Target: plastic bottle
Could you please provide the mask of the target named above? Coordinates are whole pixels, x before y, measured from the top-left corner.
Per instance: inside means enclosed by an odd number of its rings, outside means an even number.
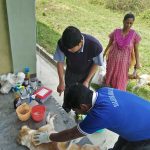
[[[37,89],[37,79],[35,78],[31,78],[30,83],[30,84],[34,91],[35,90]]]
[[[24,71],[25,75],[25,77],[30,78],[30,73],[29,75],[30,70],[29,67],[25,67]]]
[[[42,82],[40,81],[38,81],[37,85],[38,87],[36,88],[40,88],[42,86]]]
[[[21,86],[20,92],[21,94],[21,99],[25,99],[29,97],[29,96],[28,92],[24,86]]]
[[[34,99],[35,101],[35,95],[30,95],[29,99],[29,103],[31,103]]]
[[[21,99],[19,93],[19,89],[17,88],[15,88],[15,94],[14,105],[14,109],[16,109],[20,104],[21,106]]]
[[[16,86],[13,88],[14,96],[14,97],[19,96],[20,96],[20,90],[18,86]]]
[[[7,80],[5,82],[2,86],[0,90],[1,93],[6,94],[7,94],[16,83],[15,80],[15,76],[11,74],[8,74],[7,76]]]
[[[29,85],[30,76],[29,71],[30,71],[29,67],[25,67],[24,71],[25,75],[24,84],[25,87]]]

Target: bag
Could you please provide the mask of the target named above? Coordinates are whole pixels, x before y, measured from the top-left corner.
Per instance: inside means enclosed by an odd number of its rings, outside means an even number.
[[[99,85],[103,85],[106,72],[106,62],[104,62],[102,67],[101,65],[95,74],[91,82],[92,83]]]

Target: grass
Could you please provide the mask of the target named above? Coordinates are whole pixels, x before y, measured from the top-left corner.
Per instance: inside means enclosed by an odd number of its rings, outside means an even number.
[[[37,30],[37,42],[42,46],[50,53],[54,53],[58,38],[59,39],[63,31],[67,26],[72,25],[77,26],[82,32],[86,33],[91,34],[98,38],[102,44],[105,49],[108,42],[108,36],[114,29],[118,27],[122,27],[122,21],[124,14],[116,11],[112,11],[108,9],[104,8],[104,6],[100,5],[90,4],[88,0],[50,0],[52,1],[46,0],[37,0],[36,3]],[[150,43],[149,41],[150,35],[149,29],[150,25],[139,16],[137,16],[134,25],[134,29],[136,29],[141,36],[142,40],[139,47],[140,55],[140,59],[143,67],[139,70],[139,74],[150,73],[149,68],[150,70],[150,49],[149,51]],[[150,93],[150,87],[146,86],[140,90],[139,95],[145,98],[150,100],[150,95],[146,93]],[[136,83],[134,82],[132,84],[129,83],[128,91]]]
[[[47,50],[50,52],[48,53],[53,53],[53,52],[55,48],[56,42],[60,36],[60,34],[52,29],[51,27],[39,21],[37,21],[37,34],[38,36],[37,43]]]

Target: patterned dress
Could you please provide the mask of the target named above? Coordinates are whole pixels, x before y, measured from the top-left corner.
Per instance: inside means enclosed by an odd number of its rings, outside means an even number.
[[[109,50],[108,59],[107,58],[106,76],[106,82],[105,80],[106,85],[115,88],[122,90],[126,90],[127,83],[128,79],[128,74],[131,58],[131,53],[134,48],[134,45],[140,41],[141,39],[139,35],[132,29],[131,28],[129,32],[127,35],[123,36],[122,33],[122,29],[115,29],[109,36],[113,41],[113,42]]]

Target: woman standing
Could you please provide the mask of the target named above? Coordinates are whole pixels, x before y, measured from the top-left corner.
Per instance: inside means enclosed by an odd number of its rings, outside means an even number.
[[[106,80],[105,82],[106,86],[110,86],[121,90],[126,90],[127,83],[128,79],[128,73],[130,65],[131,59],[131,54],[134,49],[135,59],[135,69],[136,69],[140,68],[138,46],[141,39],[139,35],[137,34],[135,30],[131,29],[135,19],[134,15],[130,13],[129,13],[124,16],[123,25],[123,29],[115,29],[109,36],[110,38],[109,43],[106,48],[103,55],[105,58],[105,56],[109,49],[109,52],[107,61],[106,74]]]

